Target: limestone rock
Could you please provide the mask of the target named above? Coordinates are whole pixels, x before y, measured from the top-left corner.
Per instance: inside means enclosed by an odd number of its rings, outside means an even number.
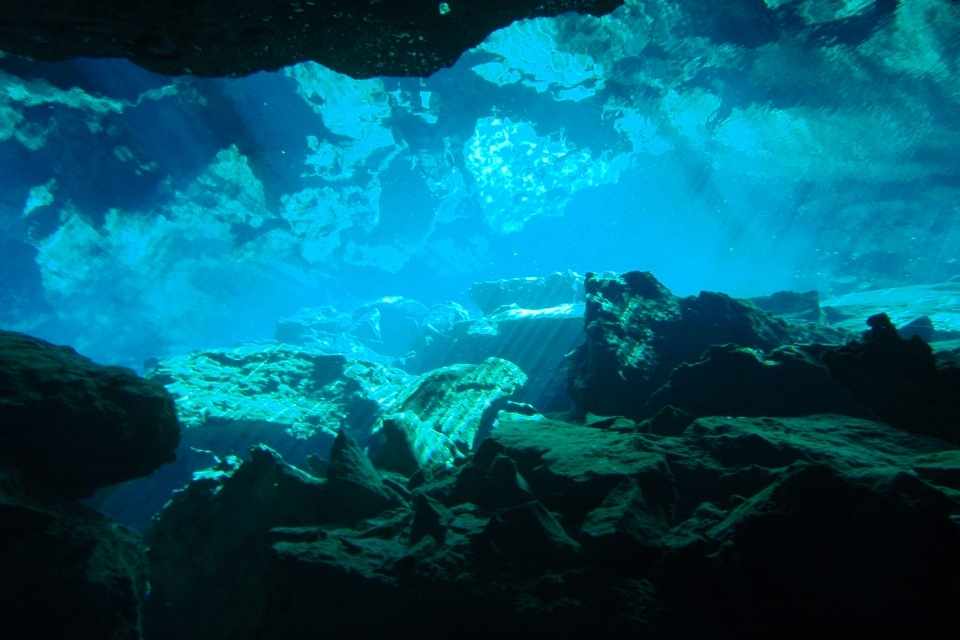
[[[526,381],[526,375],[515,365],[499,358],[489,358],[478,364],[457,364],[434,370],[419,377],[407,387],[392,406],[393,421],[389,429],[395,430],[400,425],[404,425],[407,443],[389,436],[382,425],[378,427],[370,441],[371,456],[375,459],[405,454],[401,451],[391,453],[388,449],[398,445],[402,448],[411,447],[418,465],[450,465],[468,455],[488,430],[500,408],[518,393]]]
[[[376,364],[281,344],[247,345],[236,349],[200,351],[162,361],[149,375],[151,379],[164,384],[176,398],[178,415],[185,428],[185,437],[191,445],[212,450],[219,455],[241,454],[250,446],[263,441],[297,464],[301,463],[307,452],[325,455],[342,427],[363,440],[380,415],[381,411],[410,379],[404,372]],[[223,449],[226,442],[231,444],[230,449]]]
[[[580,411],[606,415],[643,416],[646,399],[663,384],[677,365],[697,360],[708,346],[728,343],[763,349],[771,349],[791,341],[791,333],[787,323],[751,305],[722,294],[706,292],[686,298],[676,297],[648,272],[629,272],[621,275],[588,273],[586,277],[585,343],[577,350],[572,365],[571,390]]]
[[[180,438],[180,428],[171,396],[160,384],[140,378],[132,370],[98,365],[67,347],[61,347],[23,334],[0,330],[0,466],[19,476],[23,491],[33,496],[49,498],[79,498],[88,496],[101,487],[146,475],[172,460]]]

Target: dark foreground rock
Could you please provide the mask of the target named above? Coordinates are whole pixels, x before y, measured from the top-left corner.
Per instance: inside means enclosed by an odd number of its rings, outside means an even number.
[[[0,614],[7,634],[44,638],[108,638],[118,640],[138,640],[142,637],[143,605],[148,589],[146,556],[139,536],[76,501],[111,483],[143,476],[172,459],[181,433],[172,398],[161,385],[140,378],[129,370],[98,365],[69,348],[57,346],[26,335],[0,331],[0,567]]]
[[[465,632],[550,632],[560,636],[632,633],[654,638],[783,635],[855,628],[860,632],[926,630],[950,621],[960,589],[960,453],[941,440],[908,434],[878,422],[831,415],[796,418],[700,418],[674,435],[658,435],[628,421],[579,426],[532,415],[502,412],[491,434],[463,465],[407,481],[372,468],[345,439],[325,479],[296,470],[267,449],[256,448],[247,462],[215,470],[178,495],[164,511],[150,537],[156,589],[147,623],[157,637],[242,638],[407,634],[443,637]],[[329,492],[343,478],[352,479],[355,495]],[[378,513],[349,512],[353,501],[373,507],[381,499]]]
[[[960,369],[955,361],[945,358],[938,360],[929,344],[916,336],[909,339],[901,337],[887,314],[879,314],[868,319],[870,330],[864,333],[862,339],[838,348],[824,350],[822,359],[837,382],[847,388],[860,403],[869,408],[880,419],[898,427],[918,433],[934,435],[960,444]]]
[[[299,1],[266,3],[255,0],[205,0],[183,4],[110,0],[94,3],[78,3],[65,0],[48,0],[35,3],[16,3],[6,7],[0,23],[0,50],[44,60],[59,60],[75,57],[123,57],[157,73],[217,76],[245,74],[312,60],[353,77],[427,75],[452,64],[464,51],[479,44],[489,33],[516,20],[576,11],[605,15],[622,4],[622,0],[529,0],[479,3],[420,0],[388,4],[374,0],[322,2]]]
[[[8,495],[0,495],[0,566],[4,567],[0,580],[0,610],[8,637],[63,638],[67,637],[121,640],[138,640],[142,637],[143,605],[147,590],[147,561],[139,536],[113,523],[93,511],[76,504],[44,505]]]
[[[651,396],[645,411],[650,416],[670,405],[697,416],[723,415],[746,416],[799,416],[820,413],[835,413],[858,416],[869,416],[872,412],[855,399],[850,390],[833,378],[829,368],[818,359],[818,349],[790,346],[777,348],[766,354],[753,349],[731,345],[708,347],[697,362],[680,364],[671,374],[667,383]]]
[[[43,498],[82,498],[107,485],[146,475],[173,459],[180,437],[180,430],[172,397],[160,384],[139,378],[132,370],[98,365],[67,347],[62,347],[22,334],[0,331],[0,467],[20,477],[22,489],[31,496]]]

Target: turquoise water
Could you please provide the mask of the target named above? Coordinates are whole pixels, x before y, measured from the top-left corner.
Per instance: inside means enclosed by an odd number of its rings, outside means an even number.
[[[471,307],[465,291],[475,281],[567,271],[650,269],[678,294],[710,289],[748,297],[785,289],[818,289],[825,299],[866,291],[945,282],[960,272],[958,144],[960,140],[960,20],[955,3],[938,0],[765,2],[790,18],[773,28],[666,2],[630,2],[605,18],[573,15],[517,23],[494,34],[451,67],[426,78],[352,79],[312,63],[230,80],[158,76],[121,60],[80,60],[46,65],[4,55],[0,65],[0,325],[75,346],[93,358],[141,368],[143,360],[272,337],[276,321],[306,307],[328,305],[347,310],[379,297],[402,295],[430,304],[455,301]]]

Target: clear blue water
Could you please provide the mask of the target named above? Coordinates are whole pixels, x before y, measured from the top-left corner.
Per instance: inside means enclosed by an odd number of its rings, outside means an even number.
[[[97,360],[140,367],[145,358],[272,337],[276,320],[305,307],[329,304],[345,309],[385,295],[404,295],[426,302],[462,301],[471,282],[560,271],[650,270],[679,294],[714,289],[742,296],[816,288],[826,297],[860,291],[946,281],[960,273],[960,168],[955,153],[960,146],[960,10],[945,0],[911,0],[866,28],[859,22],[877,3],[860,0],[798,2],[796,30],[746,39],[692,28],[671,3],[631,2],[605,18],[570,16],[514,24],[432,77],[353,80],[311,63],[232,80],[156,76],[122,60],[89,60],[44,64],[3,56],[0,67],[0,325],[71,345]]]

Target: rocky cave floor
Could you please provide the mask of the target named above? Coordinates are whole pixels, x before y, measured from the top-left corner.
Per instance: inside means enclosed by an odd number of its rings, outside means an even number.
[[[0,557],[5,570],[0,585],[8,625],[23,622],[39,637],[154,638],[250,639],[417,634],[438,637],[467,632],[551,632],[558,636],[641,633],[648,637],[789,635],[823,631],[921,631],[951,622],[960,590],[960,330],[957,282],[821,301],[813,291],[742,300],[716,293],[677,297],[647,272],[564,274],[477,284],[470,292],[480,317],[455,304],[429,307],[405,298],[385,298],[350,312],[313,308],[278,323],[275,341],[152,361],[145,375],[92,363],[72,350],[19,334],[0,331]]]

